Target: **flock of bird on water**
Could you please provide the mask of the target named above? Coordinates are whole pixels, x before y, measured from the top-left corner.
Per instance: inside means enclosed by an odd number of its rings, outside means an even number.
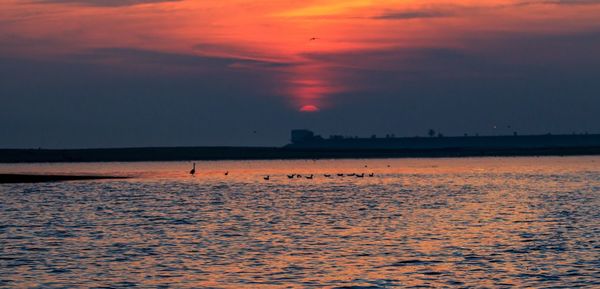
[[[364,178],[365,176],[370,177],[374,177],[374,173],[370,173],[366,175],[363,173],[359,174],[355,173],[350,173],[346,174],[342,173],[335,174],[339,177],[345,177],[343,176],[351,177]],[[299,178],[312,179],[315,177],[314,174],[303,176],[300,174],[290,174],[292,175],[287,175],[287,178],[290,179]],[[196,172],[195,165],[197,164],[193,163],[193,166],[189,173],[190,175],[194,176]],[[323,174],[324,177],[329,178],[331,178],[335,175],[329,174]],[[270,175],[263,176],[264,181],[265,180],[270,180]],[[226,176],[230,173],[227,171],[223,174]],[[366,164],[364,168],[368,167]],[[390,165],[387,166],[390,167]]]

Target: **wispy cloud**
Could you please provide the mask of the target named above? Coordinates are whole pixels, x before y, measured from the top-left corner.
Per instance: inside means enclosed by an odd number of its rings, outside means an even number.
[[[234,65],[234,66],[241,67],[272,68],[285,67],[297,64],[288,60],[284,61],[275,59],[259,51],[234,45],[228,44],[207,43],[195,44],[192,48],[200,54],[203,55],[222,58],[233,59],[238,59]]]
[[[72,56],[71,59],[86,62],[114,65],[121,65],[127,67],[140,67],[151,66],[155,67],[194,69],[202,70],[223,68],[273,68],[286,66],[291,64],[258,60],[240,57],[227,57],[200,55],[172,52],[165,52],[148,50],[133,48],[111,47],[87,50]]]

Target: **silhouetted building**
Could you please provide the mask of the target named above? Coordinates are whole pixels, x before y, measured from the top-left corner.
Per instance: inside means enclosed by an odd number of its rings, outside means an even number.
[[[296,129],[291,131],[291,139],[292,143],[301,143],[307,141],[315,141],[322,140],[324,139],[320,136],[315,135],[312,131],[304,129]]]
[[[312,131],[304,129],[297,129],[291,131],[291,139],[292,143],[300,143],[307,140],[311,140],[314,136],[314,134]]]

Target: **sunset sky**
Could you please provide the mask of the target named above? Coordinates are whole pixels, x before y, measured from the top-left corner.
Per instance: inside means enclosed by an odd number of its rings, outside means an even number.
[[[0,2],[0,147],[85,147],[231,145],[282,145],[288,142],[290,128],[309,128],[321,134],[424,136],[430,127],[447,135],[482,134],[600,132],[600,0],[383,1],[281,1],[241,0],[220,1],[102,0],[4,0]]]

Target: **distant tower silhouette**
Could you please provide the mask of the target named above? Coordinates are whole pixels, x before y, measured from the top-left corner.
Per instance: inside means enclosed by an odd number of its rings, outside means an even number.
[[[196,171],[195,168],[195,163],[193,163],[193,167],[190,171],[189,173],[193,176],[193,174],[194,176]]]
[[[429,129],[428,132],[428,136],[430,137],[434,137],[436,133],[435,130],[431,129]]]

